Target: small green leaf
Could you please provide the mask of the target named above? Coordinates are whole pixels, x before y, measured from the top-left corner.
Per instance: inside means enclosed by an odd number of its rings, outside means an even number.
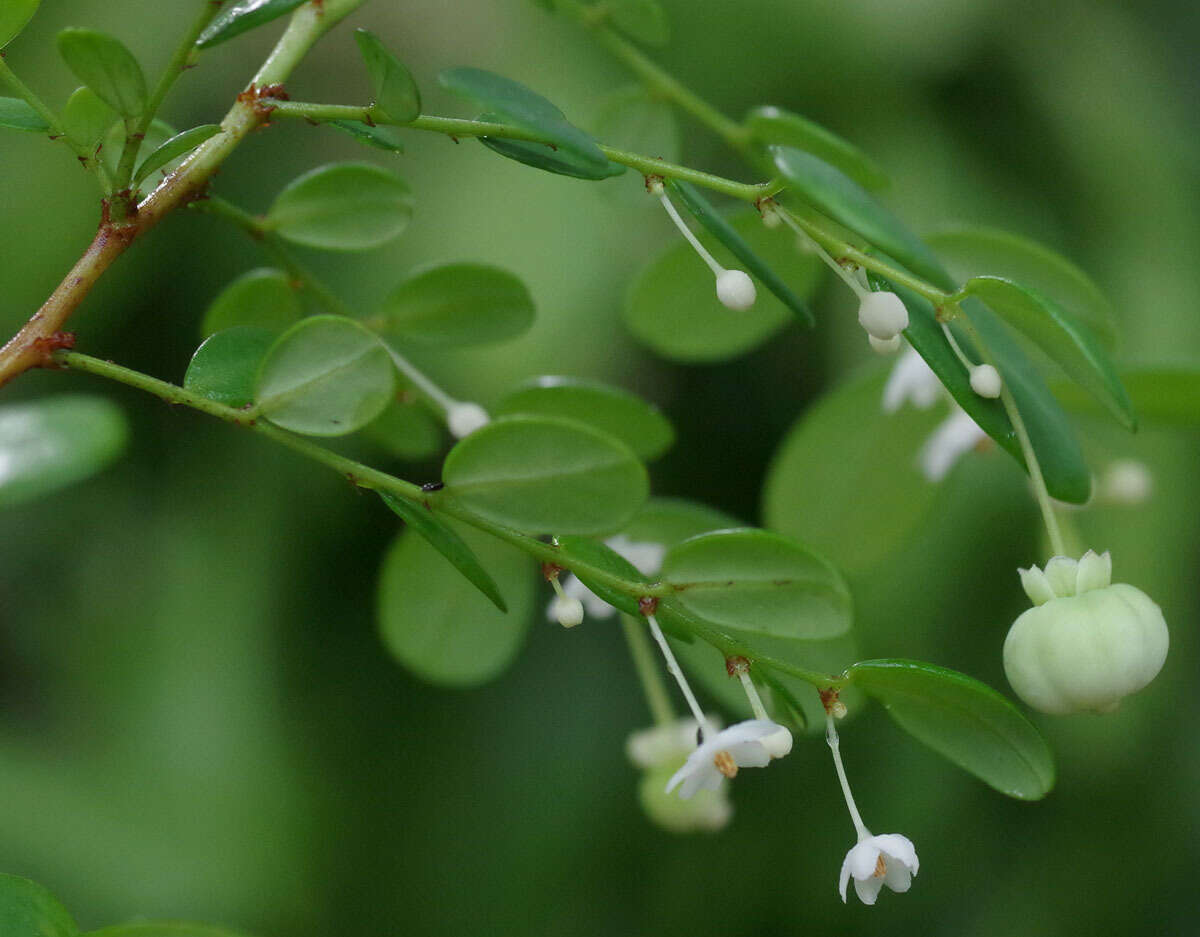
[[[721,304],[716,296],[713,277],[690,245],[680,239],[643,269],[631,285],[625,304],[625,321],[635,337],[661,355],[674,360],[689,362],[715,361],[742,354],[758,346],[794,317],[774,295],[760,295],[753,308],[735,313]],[[730,217],[732,228],[803,297],[819,282],[820,263],[815,256],[796,251],[794,239],[764,226],[757,211],[751,208]],[[719,262],[732,266],[728,253],[709,232],[700,232],[699,239]]]
[[[25,101],[17,98],[0,97],[0,128],[31,132],[45,132],[50,130],[49,126],[37,112]]]
[[[375,35],[362,28],[355,30],[355,38],[372,82],[375,108],[398,123],[406,123],[420,116],[421,106],[419,91],[409,71],[386,47]]]
[[[42,886],[29,880],[8,874],[0,874],[0,933],[7,937],[73,937],[80,932],[70,914],[52,894]]]
[[[245,273],[232,282],[215,298],[206,311],[202,320],[201,332],[205,337],[238,326],[255,326],[273,331],[277,334],[297,322],[302,314],[302,306],[288,277],[283,271],[267,268],[260,268]]]
[[[697,188],[688,183],[677,180],[667,180],[667,186],[681,197],[689,209],[714,236],[724,244],[726,248],[746,266],[748,270],[805,324],[810,327],[815,324],[812,314],[804,303],[754,250],[730,223],[724,219],[701,194]]]
[[[655,543],[667,548],[699,534],[721,529],[744,527],[742,523],[731,515],[707,505],[679,498],[663,497],[652,497],[646,502],[633,519],[621,532],[629,541]]]
[[[958,672],[923,662],[900,660],[874,660],[856,663],[846,673],[853,684],[882,703],[899,726],[926,745],[1004,794],[1026,800],[1041,799],[1054,785],[1055,771],[1051,750],[1039,732],[1005,697],[984,684]]]
[[[449,561],[473,585],[502,612],[508,612],[506,604],[495,582],[483,567],[477,557],[457,533],[450,527],[436,519],[430,508],[424,505],[417,505],[385,492],[380,492],[380,496],[386,505]]]
[[[111,126],[105,136],[99,158],[111,175],[115,173],[126,141],[126,127],[122,120]],[[138,144],[135,162],[149,154],[176,135],[176,128],[157,118],[152,121],[143,138]]]
[[[68,99],[61,115],[62,126],[68,137],[75,143],[81,147],[92,150],[106,137],[106,132],[118,119],[117,113],[88,87],[80,87],[74,91]]]
[[[130,51],[116,38],[98,31],[80,28],[68,28],[58,33],[57,42],[58,50],[69,68],[83,84],[90,88],[106,103],[125,118],[135,118],[141,114],[146,104],[147,90],[144,76],[140,66]]]
[[[125,924],[111,926],[88,932],[81,937],[247,937],[247,935],[211,925],[198,923],[171,921],[138,921]]]
[[[379,416],[364,429],[364,434],[391,455],[409,461],[427,459],[437,454],[442,448],[444,435],[442,423],[422,401],[402,391]]]
[[[333,127],[350,135],[363,144],[394,153],[401,153],[405,151],[400,138],[400,132],[394,128],[384,125],[372,126],[360,121],[339,120],[327,122],[325,126]]]
[[[665,557],[661,577],[675,589],[674,600],[696,616],[721,627],[781,638],[815,639],[832,637],[850,629],[852,617],[850,593],[840,574],[829,563],[800,544],[778,534],[747,528],[702,534],[674,546]]]
[[[544,417],[512,416],[500,418],[458,442],[446,458],[443,473],[447,493],[470,510],[491,521],[529,533],[605,533],[619,528],[633,516],[648,494],[648,480],[645,468],[624,443],[595,429],[573,421]]]
[[[128,433],[125,417],[116,405],[104,398],[84,395],[62,395],[23,403],[0,406],[0,508],[37,498],[82,480],[98,472],[114,461],[124,448]]]
[[[262,364],[257,381],[256,401],[261,412],[277,425],[295,432],[320,436],[336,436],[351,433],[375,419],[391,401],[395,388],[395,371],[388,351],[379,338],[355,321],[340,316],[325,315],[306,318],[283,334],[272,346]]]
[[[596,180],[621,175],[626,167],[609,161],[603,170],[597,169],[591,160],[584,160],[575,153],[563,150],[556,150],[547,144],[494,137],[480,137],[478,141],[491,150],[517,162],[545,171],[574,178]],[[488,122],[500,122],[494,114],[482,114],[479,119]]]
[[[997,276],[1023,284],[1052,299],[1080,320],[1099,337],[1105,348],[1112,351],[1116,333],[1112,306],[1097,286],[1081,269],[1048,248],[1032,240],[1001,230],[977,226],[958,226],[941,230],[926,237],[926,241],[948,268],[958,284],[981,274]]]
[[[790,147],[773,145],[769,147],[776,170],[789,182],[789,189],[830,218],[866,239],[869,244],[893,256],[914,272],[940,285],[947,285],[947,275],[929,249],[892,214],[855,181],[833,166],[816,156]]]
[[[305,0],[237,0],[217,14],[197,39],[196,45],[201,48],[206,48],[216,45],[251,29],[269,22],[284,15],[299,6]]]
[[[662,455],[674,442],[674,430],[669,422],[656,407],[628,391],[596,381],[565,377],[544,376],[533,379],[504,397],[493,410],[495,415],[526,414],[563,417],[590,425],[621,440],[640,458],[648,460]]]
[[[1033,341],[1070,376],[1099,400],[1124,427],[1132,431],[1138,426],[1136,414],[1114,366],[1094,334],[1063,307],[1035,291],[1006,279],[981,275],[968,280],[962,292],[980,299],[1002,318]]]
[[[807,152],[831,165],[866,189],[877,190],[886,187],[889,181],[885,173],[865,154],[855,146],[816,122],[787,110],[773,106],[760,106],[752,109],[745,117],[743,125],[755,142],[763,145],[776,144]]]
[[[4,0],[0,5],[0,49],[2,49],[22,31],[39,7],[41,0]]]
[[[199,347],[192,357],[185,375],[183,386],[187,389],[230,407],[240,408],[250,406],[254,400],[257,375],[264,358],[278,336],[278,331],[248,325],[233,327],[210,335]]]
[[[349,251],[364,250],[380,246],[400,234],[407,225],[413,211],[412,196],[408,186],[392,173],[368,163],[342,163],[319,167],[297,178],[278,195],[264,222],[264,226],[292,242],[317,249]]]
[[[630,562],[604,543],[589,538],[577,536],[564,536],[557,539],[561,551],[563,566],[569,566],[573,562],[583,562],[615,576],[634,582],[645,582],[649,581]],[[574,574],[595,595],[617,609],[631,615],[641,617],[637,600],[591,576],[586,571]]]
[[[609,0],[604,4],[609,19],[615,27],[629,36],[651,46],[662,46],[668,44],[670,37],[670,29],[668,17],[662,6],[655,0]]]
[[[590,167],[594,178],[605,178],[611,174],[611,164],[589,135],[568,122],[562,112],[550,102],[523,85],[499,75],[475,68],[460,67],[443,71],[439,76],[440,83],[449,90],[474,101],[490,114],[494,114],[502,121],[537,134],[564,153],[572,156],[581,167]]]
[[[919,526],[940,490],[921,475],[917,463],[919,448],[945,415],[945,407],[926,409],[907,407],[885,414],[881,404],[888,368],[877,367],[830,390],[804,411],[774,454],[763,490],[765,525],[813,546],[850,576],[877,567]]]
[[[431,265],[409,274],[386,299],[378,316],[367,323],[387,334],[428,345],[443,347],[494,343],[514,338],[528,331],[535,318],[534,304],[527,288],[516,276],[498,267],[476,263],[455,262]]]
[[[607,145],[623,150],[640,153],[671,162],[678,162],[681,152],[680,128],[672,105],[660,96],[654,95],[641,83],[620,87],[604,96],[597,109],[596,116],[590,125],[594,128],[596,137]]]
[[[390,653],[404,666],[426,681],[445,686],[473,686],[495,678],[511,664],[521,647],[532,618],[537,591],[532,566],[527,557],[512,548],[479,532],[463,528],[459,532],[466,544],[492,572],[508,601],[509,611],[503,614],[481,592],[464,586],[460,572],[412,529],[401,533],[385,556],[379,584],[378,613],[381,636]]]
[[[205,141],[222,131],[219,124],[207,124],[195,127],[175,135],[153,151],[140,163],[133,177],[133,184],[136,186],[152,172],[189,153]]]
[[[1200,364],[1149,364],[1129,366],[1120,369],[1121,380],[1143,422],[1150,425],[1192,430],[1200,427]],[[1055,395],[1069,408],[1086,412],[1096,408],[1096,399],[1074,384],[1054,384]]]

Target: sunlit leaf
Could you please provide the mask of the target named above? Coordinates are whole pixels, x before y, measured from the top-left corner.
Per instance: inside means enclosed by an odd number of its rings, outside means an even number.
[[[379,38],[367,30],[359,28],[355,32],[355,38],[372,82],[375,108],[396,122],[403,123],[413,120],[420,115],[421,107],[419,91],[409,71],[386,47]]]
[[[130,51],[115,37],[94,30],[79,28],[68,28],[58,33],[57,44],[61,56],[75,76],[117,112],[125,117],[132,118],[140,115],[146,104],[147,91],[145,79],[140,66]]]
[[[192,357],[184,379],[184,388],[228,406],[237,408],[249,406],[254,400],[257,375],[264,358],[278,336],[278,331],[250,325],[229,328],[211,335],[202,343]]]
[[[533,323],[535,313],[533,300],[523,282],[509,272],[494,266],[477,263],[454,262],[436,264],[411,273],[389,294],[378,315],[367,323],[390,335],[433,346],[456,346],[494,343],[516,337],[527,331]]]
[[[52,894],[42,886],[29,880],[8,874],[0,874],[0,933],[7,937],[73,937],[80,932],[70,914]]]
[[[204,142],[222,131],[219,124],[207,124],[195,127],[177,134],[159,146],[141,161],[133,177],[133,182],[135,186],[156,170],[187,154]]]
[[[196,46],[203,48],[214,46],[246,31],[269,22],[284,15],[299,6],[305,0],[237,0],[224,7],[213,19],[197,39]]]
[[[0,406],[0,508],[37,498],[82,480],[108,466],[124,449],[128,433],[125,417],[116,405],[104,398],[80,395],[64,395]]]
[[[674,441],[674,430],[664,415],[655,407],[629,391],[596,381],[565,377],[544,376],[533,379],[504,397],[492,410],[496,415],[527,414],[564,417],[588,424],[623,441],[642,459],[653,459],[664,453]]]
[[[342,163],[319,167],[293,180],[277,197],[264,221],[266,228],[295,243],[320,249],[354,251],[378,247],[400,234],[407,225],[413,210],[412,196],[409,187],[395,175],[371,164],[363,163]]]
[[[241,275],[226,287],[213,301],[205,312],[201,326],[201,333],[205,336],[238,326],[255,326],[273,331],[277,334],[299,320],[303,311],[301,303],[287,275],[283,271],[267,268],[259,268]]]
[[[447,493],[469,509],[491,521],[529,533],[605,533],[619,528],[633,516],[648,494],[648,479],[644,466],[624,443],[591,427],[572,421],[549,417],[508,416],[496,420],[460,441],[448,455],[442,471]]]
[[[694,362],[719,360],[745,353],[769,338],[795,316],[773,294],[761,294],[751,309],[735,312],[722,305],[716,297],[714,277],[689,244],[680,239],[643,269],[631,285],[625,308],[625,320],[634,336],[661,355],[676,360]],[[815,256],[797,251],[793,237],[765,228],[757,211],[751,208],[730,216],[731,226],[766,263],[770,264],[798,296],[806,296],[818,281],[821,266]],[[710,232],[700,232],[699,239],[723,265],[735,266],[729,254]]]
[[[39,7],[41,0],[4,0],[0,5],[0,50],[4,47],[22,31]]]
[[[900,727],[939,753],[1006,795],[1027,800],[1040,799],[1054,786],[1055,770],[1051,750],[1036,728],[1000,693],[964,674],[923,662],[900,660],[872,660],[855,664],[846,673],[854,685],[881,702]]]
[[[519,651],[531,621],[537,592],[533,564],[519,551],[471,529],[461,528],[457,531],[466,544],[493,575],[507,601],[509,612],[503,613],[479,591],[465,585],[458,569],[416,532],[408,529],[399,535],[385,557],[379,583],[378,614],[382,638],[390,653],[414,674],[432,683],[450,686],[472,686],[493,679],[509,666]]]
[[[814,121],[782,108],[767,105],[753,108],[743,120],[743,125],[757,143],[782,145],[810,153],[836,168],[863,187],[873,190],[887,186],[889,179],[871,159],[854,145]]]
[[[395,387],[395,371],[389,353],[378,337],[352,319],[328,315],[306,318],[279,337],[263,361],[257,381],[256,402],[263,414],[280,427],[308,435],[335,436],[353,432],[375,419],[391,401]]]

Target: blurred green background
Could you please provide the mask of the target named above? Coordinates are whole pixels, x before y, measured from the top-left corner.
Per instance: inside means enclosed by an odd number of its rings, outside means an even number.
[[[34,878],[59,895],[86,929],[138,916],[206,919],[267,937],[368,934],[1196,934],[1198,781],[1196,438],[1149,428],[1132,439],[1090,426],[1096,464],[1127,454],[1151,465],[1156,489],[1145,504],[1076,515],[1089,545],[1113,551],[1117,574],[1158,600],[1172,628],[1172,652],[1158,681],[1111,717],[1037,718],[1059,757],[1058,788],[1040,804],[1011,802],[914,743],[874,707],[842,726],[846,764],[868,826],[914,840],[922,867],[911,893],[842,907],[835,883],[852,831],[823,741],[804,739],[781,765],[737,779],[735,821],[720,834],[681,837],[658,831],[640,813],[623,739],[649,722],[618,628],[595,620],[570,633],[537,620],[517,666],[479,691],[447,691],[422,684],[391,662],[375,634],[374,580],[396,518],[331,474],[234,429],[79,375],[33,372],[3,391],[6,400],[84,389],[112,396],[129,414],[135,435],[128,455],[94,480],[0,515],[0,869]],[[666,0],[674,35],[658,60],[732,116],[766,102],[805,113],[855,141],[893,175],[889,201],[918,231],[948,221],[986,222],[1044,239],[1091,272],[1117,305],[1125,362],[1200,359],[1195,42],[1200,24],[1192,4],[997,0],[867,0],[856,2]],[[419,198],[411,228],[389,247],[364,255],[305,255],[352,302],[374,304],[407,269],[434,259],[480,259],[524,277],[539,304],[539,324],[518,343],[421,359],[456,396],[488,402],[533,373],[594,375],[625,384],[663,406],[681,434],[675,450],[652,468],[656,492],[700,499],[755,522],[769,456],[803,408],[867,357],[844,290],[822,290],[815,334],[790,328],[758,352],[715,366],[674,366],[635,347],[620,325],[620,300],[633,273],[675,235],[632,175],[594,184],[536,173],[467,142],[409,133],[403,157],[375,156],[342,135],[296,122],[255,134],[220,172],[213,190],[258,212],[296,173],[332,159],[378,159],[408,178]],[[969,457],[946,482],[926,527],[880,568],[854,578],[863,656],[911,656],[958,668],[1006,691],[999,653],[1007,626],[1025,605],[1014,570],[1041,555],[1036,514],[1011,459],[995,453]],[[434,82],[441,67],[477,65],[530,84],[587,127],[603,93],[630,80],[580,29],[523,1],[405,4],[376,1],[351,19],[379,33],[415,73],[430,113],[470,115]],[[121,260],[73,321],[81,349],[175,381],[182,378],[205,306],[233,275],[265,262],[253,244],[206,217],[175,217]],[[0,316],[10,333],[34,310],[91,237],[96,217],[92,180],[37,135],[0,136]],[[119,34],[155,73],[194,2],[48,1],[6,60],[56,103],[76,86],[53,51],[53,34],[71,24]],[[214,49],[181,84],[162,115],[180,127],[217,119],[279,33],[274,25]],[[354,102],[368,93],[347,25],[326,38],[289,84],[296,99]],[[683,121],[684,161],[738,178],[751,177],[710,133]],[[416,482],[437,477],[437,465],[388,465]]]

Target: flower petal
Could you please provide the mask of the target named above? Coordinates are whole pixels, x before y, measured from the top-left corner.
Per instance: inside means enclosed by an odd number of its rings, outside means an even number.
[[[865,880],[855,878],[855,889],[858,896],[864,905],[874,905],[876,901],[878,894],[884,882],[884,878],[878,878],[872,877]]]
[[[1034,566],[1028,569],[1017,569],[1020,577],[1022,586],[1028,597],[1035,606],[1042,605],[1055,597],[1054,592],[1040,567]]]
[[[1057,597],[1069,597],[1075,595],[1075,591],[1078,574],[1078,561],[1066,556],[1054,556],[1045,565],[1045,576],[1051,587]]]
[[[888,857],[901,863],[915,875],[919,869],[919,861],[913,844],[905,835],[894,834],[881,834],[871,838],[870,842]]]
[[[859,843],[851,849],[847,857],[850,863],[851,871],[855,879],[867,879],[874,876],[880,850],[874,842],[877,837],[872,837]]]
[[[748,741],[731,746],[728,750],[734,761],[740,767],[766,767],[769,763],[772,757],[760,741]]]
[[[840,873],[839,884],[839,891],[844,904],[847,902],[847,885],[851,875],[851,857],[854,851],[852,848],[847,854],[843,862]]]
[[[882,882],[895,892],[900,893],[906,892],[911,887],[912,875],[909,869],[901,861],[888,861],[885,875]]]
[[[937,427],[924,443],[918,455],[918,462],[922,472],[929,482],[941,481],[965,453],[973,448],[985,435],[970,416],[964,411],[958,408]]]
[[[909,345],[898,359],[889,376],[884,389],[882,404],[883,412],[890,413],[896,411],[906,402],[910,402],[919,409],[927,409],[937,401],[942,386],[936,376],[918,352]]]
[[[1079,561],[1078,566],[1075,591],[1077,595],[1089,591],[1106,587],[1111,584],[1112,568],[1111,554],[1107,551],[1099,556],[1094,551],[1088,550]]]

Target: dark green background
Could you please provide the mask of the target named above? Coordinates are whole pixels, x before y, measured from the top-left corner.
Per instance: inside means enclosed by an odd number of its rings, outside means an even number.
[[[649,721],[616,627],[593,620],[569,634],[538,620],[518,666],[483,690],[450,693],[420,684],[387,659],[373,626],[374,575],[397,520],[374,499],[264,441],[83,376],[36,372],[3,391],[7,399],[87,389],[110,395],[128,410],[136,435],[129,455],[98,478],[0,517],[0,869],[35,878],[58,894],[87,928],[142,915],[214,920],[266,937],[451,934],[1195,934],[1199,759],[1196,638],[1196,438],[1149,429],[1132,440],[1097,426],[1093,456],[1133,455],[1153,466],[1156,494],[1140,508],[1102,508],[1079,518],[1091,546],[1113,549],[1117,574],[1155,597],[1172,627],[1172,651],[1160,679],[1111,717],[1038,718],[1059,757],[1059,787],[1041,804],[1010,802],[908,740],[875,708],[843,727],[843,752],[865,818],[875,831],[908,834],[922,858],[914,890],[867,908],[837,900],[836,873],[853,837],[823,741],[805,740],[778,766],[737,779],[735,821],[718,836],[675,837],[652,828],[639,812],[623,740]],[[982,221],[1039,237],[1080,262],[1113,297],[1123,331],[1122,360],[1186,360],[1200,351],[1195,42],[1200,24],[1192,5],[983,0],[668,2],[675,38],[658,56],[672,71],[735,117],[754,104],[775,103],[810,115],[862,145],[895,179],[889,200],[918,230],[948,221]],[[537,372],[599,376],[624,383],[663,405],[682,434],[675,451],[653,467],[656,491],[699,498],[755,521],[767,458],[803,406],[866,357],[845,291],[829,288],[817,297],[818,331],[788,330],[762,350],[723,365],[683,368],[652,359],[624,337],[618,311],[629,278],[674,235],[633,174],[598,184],[552,177],[501,159],[478,145],[409,133],[404,157],[369,154],[343,135],[295,122],[255,134],[220,172],[214,190],[259,212],[292,176],[330,159],[377,158],[407,177],[419,199],[411,229],[392,246],[364,255],[306,256],[354,303],[375,304],[407,270],[432,259],[474,259],[506,266],[527,280],[541,310],[535,330],[515,344],[422,359],[457,396],[491,402],[516,381]],[[970,458],[945,485],[941,509],[886,568],[855,583],[865,656],[912,655],[962,670],[1006,690],[999,652],[1008,623],[1024,606],[1014,569],[1039,555],[1037,519],[1012,462],[998,454]],[[471,114],[434,82],[440,68],[474,64],[528,83],[585,126],[604,92],[628,77],[577,29],[522,0],[441,5],[376,2],[352,19],[379,32],[416,75],[429,113]],[[174,218],[122,259],[74,320],[80,349],[179,381],[208,302],[231,276],[264,262],[253,244],[208,218]],[[96,217],[93,183],[63,150],[32,134],[0,136],[0,316],[10,332],[33,311],[89,240]],[[67,24],[105,28],[123,37],[155,74],[192,2],[47,0],[7,62],[56,103],[75,86],[53,51],[52,35]],[[162,115],[180,128],[218,119],[278,33],[276,25],[215,48],[181,84]],[[295,99],[357,102],[368,93],[348,27],[327,38],[289,84]],[[709,133],[684,122],[687,163],[751,179]],[[437,465],[389,466],[414,482],[436,477]]]

